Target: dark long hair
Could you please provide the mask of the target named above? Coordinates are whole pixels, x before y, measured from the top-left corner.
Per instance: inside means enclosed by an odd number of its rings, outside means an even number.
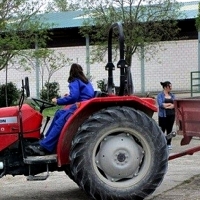
[[[70,83],[70,82],[74,81],[75,78],[77,78],[81,80],[83,82],[87,84],[89,81],[83,72],[83,68],[78,64],[77,63],[73,63],[71,66],[69,74],[68,82]]]
[[[160,83],[162,86],[164,88],[171,85],[171,82],[167,81],[163,82],[160,82]]]

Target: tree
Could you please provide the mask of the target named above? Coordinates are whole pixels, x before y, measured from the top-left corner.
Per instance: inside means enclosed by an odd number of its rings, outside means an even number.
[[[5,69],[6,71],[6,79],[5,81],[7,85],[8,67],[11,60],[12,59],[19,54],[21,50],[33,48],[36,41],[38,45],[41,46],[45,45],[48,38],[47,34],[47,30],[49,26],[41,22],[39,18],[39,12],[42,5],[39,0],[34,0],[30,1],[26,0],[2,0],[0,3],[0,28],[1,32],[0,37],[0,70]],[[7,91],[6,93],[6,102],[7,100]]]
[[[8,82],[10,83],[0,85],[0,97],[1,95],[0,102],[0,107],[2,107],[16,105],[18,100],[19,100],[20,92],[20,90],[16,88],[18,87],[12,82]],[[6,89],[7,88],[8,93],[7,97],[8,101],[6,103],[5,98],[6,92],[5,94]],[[6,105],[7,104],[9,105]]]
[[[198,9],[198,14],[196,20],[196,27],[199,32],[200,30],[200,4],[199,2]]]
[[[92,61],[102,61],[104,57],[107,52],[107,38],[109,27],[114,23],[119,21],[123,23],[123,27],[125,40],[125,60],[128,65],[131,66],[132,55],[139,52],[140,48],[138,47],[144,47],[144,52],[149,54],[148,58],[146,53],[146,59],[153,57],[158,50],[161,46],[158,45],[160,41],[165,40],[170,40],[175,39],[180,29],[177,26],[177,18],[182,15],[179,10],[180,4],[173,0],[155,0],[145,1],[141,0],[137,1],[131,0],[88,0],[84,2],[85,8],[84,7],[85,16],[90,16],[84,19],[84,27],[81,28],[81,32],[84,36],[89,35],[91,39],[91,43],[94,45],[95,51],[91,51],[92,55],[91,54]],[[117,55],[113,53],[113,58]]]
[[[47,81],[44,86],[40,92],[40,98],[47,101],[51,102],[52,99],[56,97],[58,98],[60,97],[59,92],[60,86],[59,88],[59,83],[54,81],[55,82],[49,83],[51,82],[47,83]]]
[[[0,27],[1,31],[0,40],[0,70],[4,69],[8,65],[9,61],[23,49],[27,49],[34,48],[35,41],[41,46],[45,45],[47,37],[47,30],[48,26],[41,22],[38,15],[41,5],[38,1],[16,0],[12,0],[8,1],[2,0],[4,1],[0,1],[0,10],[1,8],[0,17]]]
[[[80,8],[80,1],[75,0],[77,1],[61,0],[51,0],[50,2],[49,0],[46,11],[49,12],[60,12],[71,11],[76,10]]]
[[[38,60],[39,62],[39,70],[41,77],[42,89],[44,85],[44,81],[47,85],[49,85],[51,79],[54,73],[61,69],[62,68],[67,66],[70,65],[72,60],[70,58],[66,58],[66,57],[63,53],[59,52],[56,52],[55,50],[44,48],[40,48],[42,49],[34,50],[27,50],[21,51],[19,55],[13,61],[12,59],[12,63],[15,63],[15,66],[23,66],[24,69],[29,71],[32,70],[36,70],[35,65],[35,60]],[[45,81],[44,78],[44,77],[48,77],[47,78]],[[47,75],[45,76],[45,72]]]

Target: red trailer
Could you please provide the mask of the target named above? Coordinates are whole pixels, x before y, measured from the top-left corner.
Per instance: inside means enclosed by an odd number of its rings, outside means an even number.
[[[183,137],[180,143],[181,147],[183,145],[188,145],[191,141],[193,137],[200,137],[200,121],[199,123],[200,115],[200,97],[190,97],[188,98],[184,98],[176,99],[174,103],[175,107],[176,115],[176,120],[177,134],[182,135]],[[172,154],[169,156],[169,160],[170,160],[186,155],[191,155],[196,152],[200,151],[200,145],[192,148],[188,148],[188,149],[181,152]]]

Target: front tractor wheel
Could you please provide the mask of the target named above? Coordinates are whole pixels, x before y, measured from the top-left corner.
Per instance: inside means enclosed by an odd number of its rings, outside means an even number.
[[[166,140],[163,134],[155,121],[143,113],[128,107],[112,107],[100,111],[91,116],[80,128],[73,141],[70,154],[71,164],[71,169],[75,182],[92,197],[95,199],[104,200],[125,200],[143,199],[153,192],[162,181],[167,170],[168,158],[168,154]]]

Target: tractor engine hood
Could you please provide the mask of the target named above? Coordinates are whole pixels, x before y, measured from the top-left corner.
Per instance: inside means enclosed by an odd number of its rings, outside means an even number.
[[[21,132],[20,123],[20,116],[19,107],[17,106],[10,106],[12,107],[8,107],[0,108],[0,136],[3,134],[10,134],[19,133],[20,130]],[[43,116],[37,111],[27,104],[23,104],[21,109],[22,121],[22,126],[23,134],[25,134],[24,137],[31,137],[34,133],[34,135],[37,134],[39,138],[40,131],[39,131],[41,127],[42,121]]]

